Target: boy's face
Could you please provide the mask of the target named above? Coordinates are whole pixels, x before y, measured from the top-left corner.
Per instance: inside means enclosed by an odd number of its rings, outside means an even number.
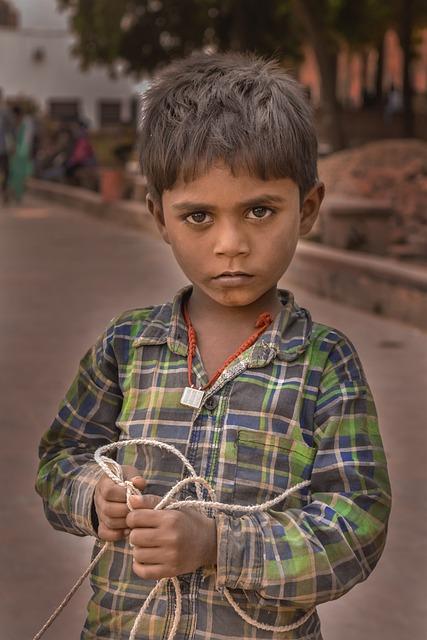
[[[179,181],[169,190],[164,191],[161,204],[147,195],[147,204],[156,221],[163,238],[171,247],[176,258],[184,273],[194,286],[218,304],[226,306],[245,306],[253,303],[275,287],[292,260],[299,236],[307,233],[312,227],[317,215],[324,191],[323,184],[316,185],[305,198],[301,207],[298,186],[289,178],[265,180],[243,173],[234,176],[225,164],[216,164],[204,175],[189,183]]]

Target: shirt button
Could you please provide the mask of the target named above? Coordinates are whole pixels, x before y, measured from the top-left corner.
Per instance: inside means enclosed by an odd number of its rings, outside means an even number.
[[[179,579],[182,594],[188,594],[190,591],[190,579],[185,576],[180,576]]]
[[[206,409],[210,411],[212,411],[218,406],[219,400],[218,396],[211,396],[206,399],[206,400],[204,404]]]

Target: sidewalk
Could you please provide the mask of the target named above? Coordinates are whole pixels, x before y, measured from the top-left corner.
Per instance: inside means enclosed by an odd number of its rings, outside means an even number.
[[[1,497],[1,563],[2,569],[1,640],[30,640],[88,563],[91,541],[51,530],[43,515],[40,501],[33,491],[37,446],[41,433],[49,426],[61,397],[70,384],[81,356],[113,316],[128,308],[156,304],[170,298],[184,282],[167,247],[151,236],[45,202],[29,199],[22,208],[0,209],[0,347],[3,365],[0,370],[4,432],[2,466],[4,488]],[[387,547],[374,574],[345,597],[319,608],[325,640],[424,640],[426,632],[427,527],[425,486],[427,353],[426,334],[395,321],[387,320],[321,299],[293,287],[298,303],[309,308],[316,320],[336,326],[350,336],[362,358],[377,403],[393,488],[394,502]],[[90,587],[86,583],[44,638],[48,640],[78,640]]]

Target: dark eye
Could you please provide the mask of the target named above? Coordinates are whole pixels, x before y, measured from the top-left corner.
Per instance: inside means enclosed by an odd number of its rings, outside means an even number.
[[[260,206],[256,206],[258,207],[253,207],[249,212],[247,217],[251,218],[252,219],[263,219],[269,217],[273,214],[272,210],[266,207]],[[252,214],[254,215],[249,215]]]
[[[202,224],[210,221],[210,217],[207,213],[203,212],[194,212],[186,217],[185,220],[191,224],[196,225],[200,225]]]

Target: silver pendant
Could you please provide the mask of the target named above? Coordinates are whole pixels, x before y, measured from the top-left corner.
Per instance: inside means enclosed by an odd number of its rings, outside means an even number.
[[[182,405],[189,406],[196,409],[199,409],[203,401],[205,393],[203,390],[197,389],[193,387],[185,387],[181,397],[180,401]]]

